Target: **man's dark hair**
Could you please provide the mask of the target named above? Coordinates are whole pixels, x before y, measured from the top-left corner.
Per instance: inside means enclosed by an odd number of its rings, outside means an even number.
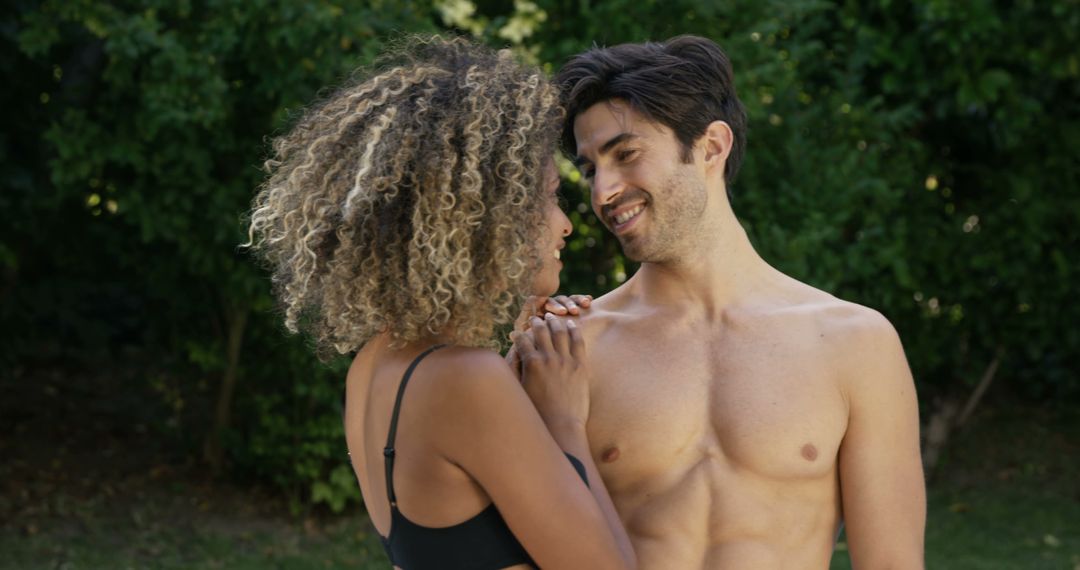
[[[733,132],[733,144],[725,166],[725,177],[729,190],[739,169],[745,151],[746,113],[736,94],[731,64],[727,56],[715,42],[698,36],[682,35],[660,43],[650,42],[592,49],[572,57],[556,76],[566,111],[562,141],[563,151],[573,158],[577,151],[573,128],[576,117],[595,104],[614,99],[622,99],[649,120],[671,128],[682,147],[681,158],[686,164],[692,160],[692,146],[712,121],[721,120],[727,123]]]

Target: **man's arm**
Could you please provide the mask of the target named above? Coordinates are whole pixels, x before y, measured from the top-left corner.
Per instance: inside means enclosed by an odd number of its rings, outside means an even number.
[[[849,340],[844,388],[849,407],[848,426],[839,451],[839,468],[843,510],[849,552],[855,569],[922,569],[924,565],[924,535],[926,515],[926,494],[920,453],[918,404],[913,380],[899,338],[890,323],[878,313],[869,310],[846,336]]]

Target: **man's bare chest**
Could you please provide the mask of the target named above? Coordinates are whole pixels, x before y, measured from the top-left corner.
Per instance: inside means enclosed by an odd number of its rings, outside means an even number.
[[[707,463],[711,469],[751,472],[769,479],[817,478],[832,472],[846,425],[846,408],[826,355],[802,338],[692,338],[636,335],[605,346],[604,338],[590,351],[593,376],[588,437],[602,474],[616,492],[640,486],[663,487],[666,480],[672,484],[688,470]]]

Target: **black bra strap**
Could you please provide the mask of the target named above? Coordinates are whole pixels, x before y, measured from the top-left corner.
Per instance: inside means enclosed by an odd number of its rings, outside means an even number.
[[[428,348],[414,359],[406,371],[400,383],[395,402],[386,445],[384,449],[385,482],[388,498],[391,506],[396,506],[396,496],[393,485],[393,468],[395,456],[395,450],[394,445],[400,408],[404,391],[410,378],[420,361],[436,350],[445,346],[443,343]]]

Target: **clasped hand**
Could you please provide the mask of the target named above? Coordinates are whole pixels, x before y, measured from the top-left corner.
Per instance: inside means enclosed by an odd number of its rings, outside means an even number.
[[[547,311],[542,319],[535,314],[525,315],[525,311],[534,311],[534,307],[526,306],[517,328],[510,335],[514,345],[507,357],[508,362],[520,375],[523,387],[544,420],[550,426],[554,423],[569,423],[583,427],[588,417],[589,407],[589,376],[585,343],[581,331],[573,320],[561,318]],[[592,300],[585,296],[574,296],[573,300],[565,297],[555,299],[564,314],[581,314],[578,306],[587,308]],[[550,299],[544,306],[552,306]]]

